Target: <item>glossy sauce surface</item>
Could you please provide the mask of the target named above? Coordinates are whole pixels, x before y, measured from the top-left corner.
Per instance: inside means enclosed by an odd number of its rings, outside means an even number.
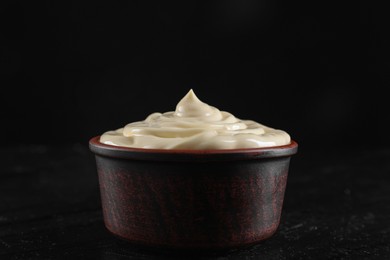
[[[290,144],[290,136],[284,131],[271,128],[251,120],[241,120],[228,112],[222,111],[199,100],[191,89],[187,94],[177,105],[175,111],[160,113],[154,113],[150,115],[143,121],[135,122],[128,124],[124,127],[113,131],[108,131],[101,136],[100,142],[111,145],[118,146],[152,149],[192,149],[196,150],[219,149],[258,148],[285,145]]]

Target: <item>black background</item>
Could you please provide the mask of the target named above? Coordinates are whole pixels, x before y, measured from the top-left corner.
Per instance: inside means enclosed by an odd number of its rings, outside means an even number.
[[[347,147],[381,148],[390,145],[388,134],[388,96],[383,92],[390,83],[389,73],[390,65],[388,16],[387,9],[373,2],[356,1],[352,4],[342,1],[288,1],[223,0],[214,1],[94,1],[89,3],[80,1],[0,1],[0,25],[1,143],[7,145],[30,143],[56,144],[61,143],[77,143],[86,144],[91,137],[134,121],[142,120],[150,113],[174,110],[176,103],[190,88],[194,89],[200,99],[223,110],[231,112],[238,117],[252,119],[273,127],[286,130],[300,145],[301,149],[336,149]]]
[[[390,189],[389,97],[386,91],[390,83],[390,50],[389,9],[373,1],[282,1],[278,0],[160,1],[35,1],[1,0],[0,8],[0,259],[170,259],[160,256],[150,257],[150,252],[137,251],[125,242],[115,240],[104,227],[94,155],[88,149],[88,140],[92,137],[134,121],[142,120],[151,113],[174,110],[177,103],[192,87],[201,100],[244,119],[248,118],[288,132],[299,144],[299,151],[292,159],[279,230],[272,239],[232,256],[204,258],[209,259],[390,259]]]

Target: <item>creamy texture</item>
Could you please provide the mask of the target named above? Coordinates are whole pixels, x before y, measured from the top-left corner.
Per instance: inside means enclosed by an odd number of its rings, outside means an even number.
[[[284,131],[271,128],[250,120],[240,120],[228,112],[222,111],[199,100],[191,89],[186,96],[177,104],[175,111],[160,113],[154,113],[150,115],[143,121],[135,122],[128,124],[123,128],[113,131],[108,131],[101,136],[100,142],[111,145],[128,147],[152,149],[191,149],[195,150],[212,149],[258,148],[285,145],[290,144],[290,136]]]

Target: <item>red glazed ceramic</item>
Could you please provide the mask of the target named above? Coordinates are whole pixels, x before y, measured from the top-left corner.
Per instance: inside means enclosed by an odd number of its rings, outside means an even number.
[[[182,249],[227,249],[250,245],[266,239],[273,235],[278,227],[280,219],[291,156],[297,152],[298,144],[292,140],[290,145],[266,148],[223,150],[166,150],[131,148],[113,146],[100,143],[98,135],[90,140],[90,149],[95,154],[99,179],[103,213],[105,225],[110,232],[135,244],[146,246]]]

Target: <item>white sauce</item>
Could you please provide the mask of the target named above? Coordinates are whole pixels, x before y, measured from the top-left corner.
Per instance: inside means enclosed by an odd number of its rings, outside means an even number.
[[[160,113],[154,113],[150,115],[143,121],[131,123],[120,129],[113,131],[109,131],[103,134],[100,139],[101,143],[117,146],[152,149],[190,149],[194,150],[223,149],[256,148],[278,146],[290,144],[290,136],[284,131],[271,128],[250,120],[241,120],[229,113],[218,109],[200,101],[191,89],[186,96],[177,104],[175,111]]]

